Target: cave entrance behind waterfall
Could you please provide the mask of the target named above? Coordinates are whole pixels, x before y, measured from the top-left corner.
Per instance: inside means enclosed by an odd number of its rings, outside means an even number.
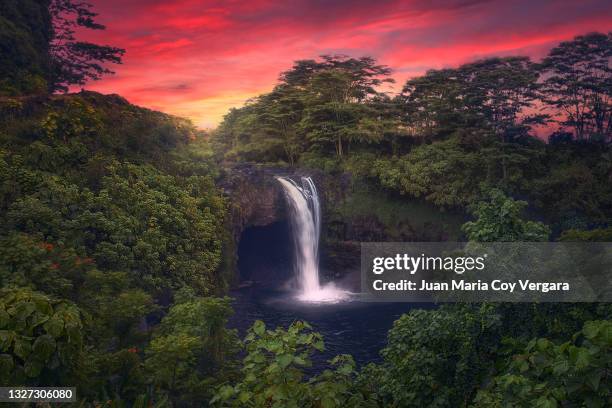
[[[279,287],[289,281],[292,276],[292,268],[294,256],[294,247],[291,236],[290,226],[287,220],[281,220],[265,226],[255,226],[246,228],[241,235],[238,250],[238,268],[241,282],[251,282],[269,287]]]

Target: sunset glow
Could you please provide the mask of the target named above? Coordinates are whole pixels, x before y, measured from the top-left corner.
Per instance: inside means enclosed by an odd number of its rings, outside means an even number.
[[[289,68],[294,60],[314,58],[321,54],[371,55],[394,69],[395,91],[408,78],[432,68],[451,66],[486,56],[520,54],[538,58],[558,42],[589,31],[607,31],[612,29],[612,9],[606,0],[564,1],[516,1],[442,0],[422,2],[414,1],[275,1],[259,0],[246,1],[150,0],[92,0],[107,31],[86,34],[89,40],[123,47],[127,49],[123,65],[114,68],[117,74],[87,85],[87,89],[123,95],[132,103],[191,118],[197,126],[215,127],[230,107],[240,106],[249,98],[272,89],[280,72]]]

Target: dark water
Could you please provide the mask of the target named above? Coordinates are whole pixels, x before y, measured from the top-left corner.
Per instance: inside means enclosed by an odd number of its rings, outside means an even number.
[[[235,300],[233,307],[235,312],[228,325],[238,329],[242,337],[255,320],[263,320],[270,329],[279,326],[288,327],[293,321],[304,320],[311,324],[314,330],[322,334],[326,345],[326,350],[313,356],[313,372],[321,371],[326,365],[326,361],[339,354],[351,354],[359,365],[380,360],[379,352],[386,344],[387,334],[393,323],[400,315],[414,308],[431,308],[432,305],[401,303],[379,303],[352,301],[334,304],[319,304],[298,302],[292,293],[284,289],[293,278],[292,265],[294,256],[289,223],[285,221],[262,227],[250,227],[244,231],[239,242],[238,255],[238,264],[241,281],[257,282],[252,287],[234,291],[230,294]],[[359,292],[360,280],[359,269],[351,272],[344,271],[342,281],[335,281],[338,287],[355,292]]]
[[[326,348],[324,352],[313,356],[313,369],[318,372],[325,367],[326,361],[339,354],[351,354],[359,365],[380,360],[379,352],[386,344],[387,333],[396,319],[402,314],[414,308],[431,308],[431,305],[403,303],[381,303],[350,301],[334,304],[316,304],[299,302],[289,293],[276,290],[253,287],[232,292],[231,296],[236,300],[233,305],[235,313],[230,322],[230,327],[237,328],[242,336],[256,319],[264,321],[267,327],[274,328],[278,326],[288,327],[295,320],[304,320],[310,323],[314,330],[322,334],[324,339]]]

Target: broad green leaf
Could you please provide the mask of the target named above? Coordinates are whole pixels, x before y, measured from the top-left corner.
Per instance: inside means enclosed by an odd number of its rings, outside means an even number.
[[[14,366],[14,361],[12,356],[8,354],[0,354],[0,376],[7,376],[12,370]]]
[[[331,397],[325,396],[321,399],[321,407],[324,408],[334,408],[337,406],[335,402]]]
[[[569,370],[569,364],[567,360],[562,357],[558,359],[553,363],[553,373],[558,376],[565,373]]]
[[[338,373],[345,375],[350,375],[353,371],[353,367],[349,364],[343,364],[338,370],[337,369]]]
[[[56,346],[56,340],[50,335],[46,334],[38,337],[35,341],[32,348],[34,353],[40,361],[46,362],[55,350]]]
[[[244,404],[251,399],[251,393],[243,391],[239,394],[238,399],[238,401],[243,404]]]
[[[591,339],[595,338],[599,332],[601,326],[597,323],[599,322],[594,322],[590,321],[592,322],[586,322],[583,328],[583,334],[584,334],[586,338]]]
[[[24,365],[24,369],[25,375],[31,378],[37,377],[40,373],[42,371],[43,365],[41,362],[34,358],[29,358]]]
[[[588,350],[587,350],[583,348],[579,348],[576,356],[576,360],[575,363],[576,369],[581,370],[589,366],[591,359]]]
[[[19,303],[16,307],[15,313],[15,317],[20,320],[24,320],[32,314],[35,310],[35,306],[33,303],[29,302],[21,302],[23,303]]]
[[[0,351],[8,351],[10,348],[16,335],[14,331],[4,330],[0,330]]]
[[[257,320],[253,325],[253,330],[257,335],[262,336],[265,332],[265,324],[263,321],[259,320]]]
[[[9,315],[3,307],[0,307],[0,329],[3,329],[7,327],[10,322],[10,317]]]
[[[534,407],[539,408],[557,408],[558,405],[556,400],[542,396],[535,401]]]
[[[586,374],[586,382],[593,391],[597,391],[599,387],[601,378],[602,376],[602,372],[598,370],[597,370],[590,373]]]
[[[27,340],[19,337],[15,338],[13,349],[14,353],[23,360],[27,360],[25,359],[32,353],[32,348],[31,343]]]
[[[285,368],[290,365],[293,360],[293,356],[289,354],[282,354],[276,358],[276,360],[281,368]]]
[[[56,313],[52,318],[47,321],[43,326],[46,332],[55,338],[61,337],[64,327],[64,321]]]

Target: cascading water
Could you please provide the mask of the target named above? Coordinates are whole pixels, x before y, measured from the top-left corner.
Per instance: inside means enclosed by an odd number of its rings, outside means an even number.
[[[310,177],[301,177],[301,186],[291,179],[284,177],[276,177],[282,186],[289,205],[292,230],[296,256],[294,266],[298,281],[300,294],[297,298],[304,301],[319,302],[336,302],[342,300],[348,296],[348,292],[338,289],[331,283],[321,286],[319,279],[319,247],[321,212],[318,194],[314,183]]]

